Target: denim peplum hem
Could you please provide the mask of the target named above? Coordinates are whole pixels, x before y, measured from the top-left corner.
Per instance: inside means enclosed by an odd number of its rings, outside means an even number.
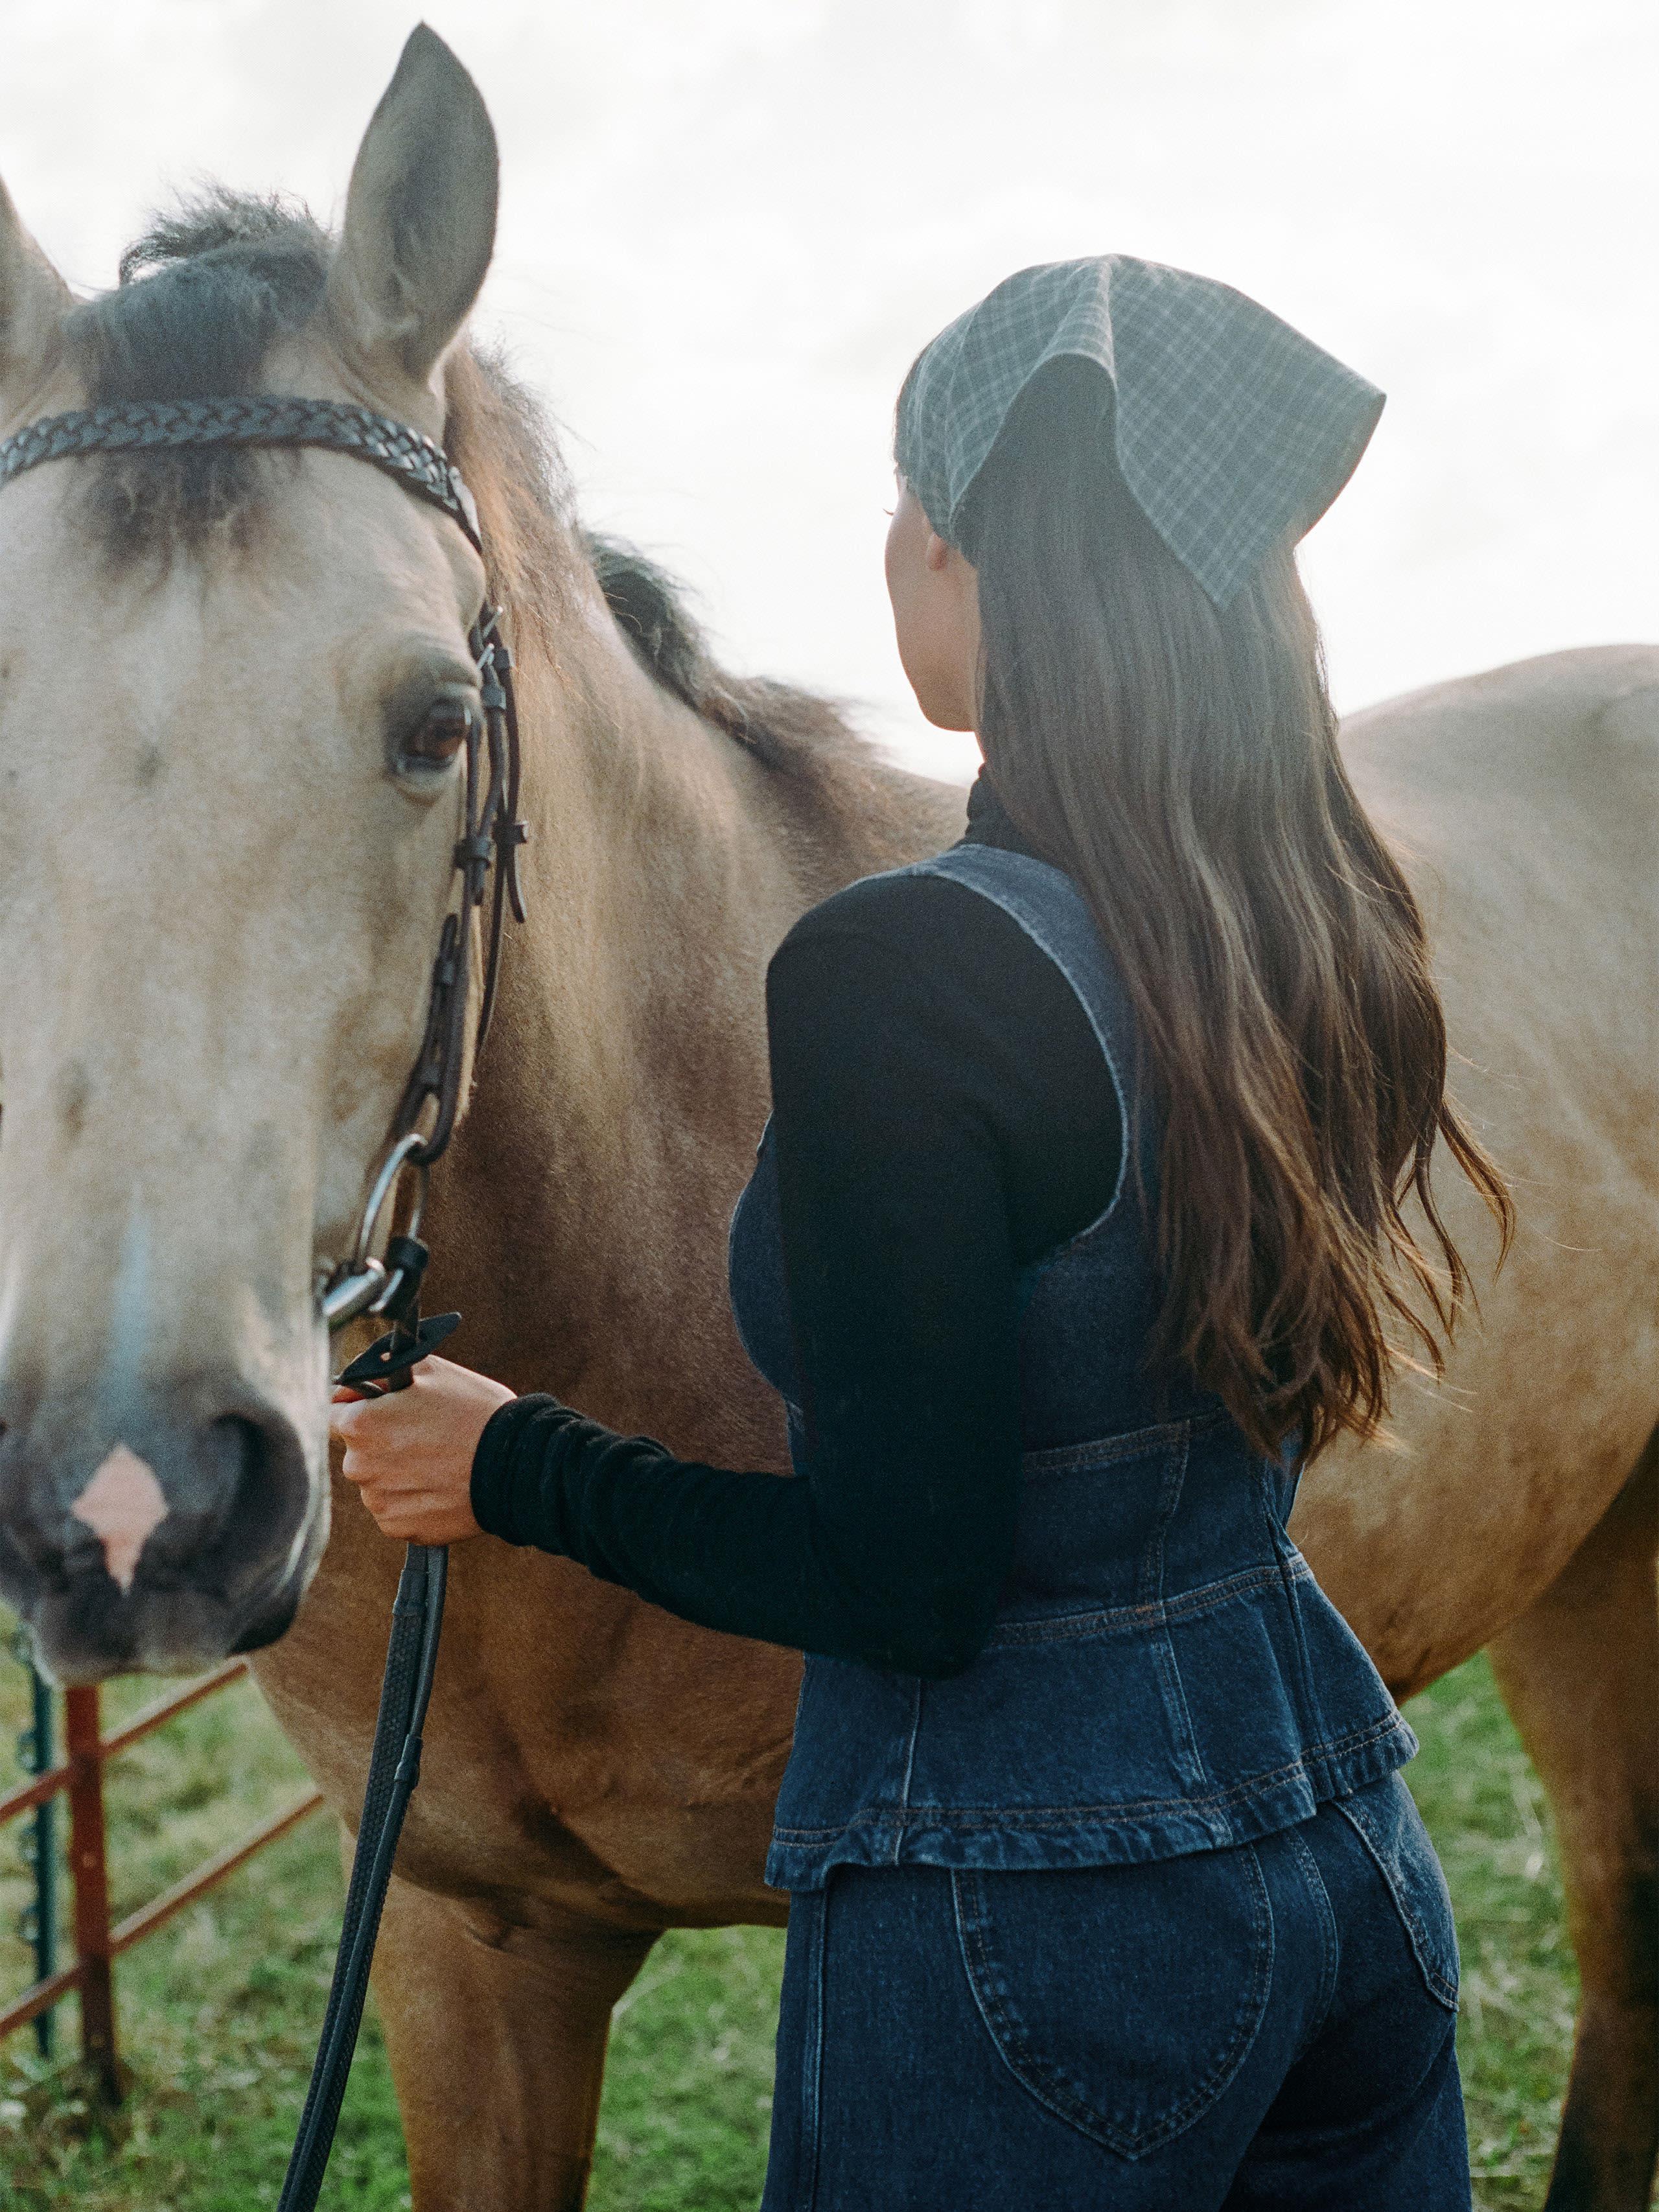
[[[1231,1424],[1209,1416],[1027,1454],[1014,1561],[994,1626],[980,1654],[960,1675],[931,1680],[817,1654],[803,1670],[794,1748],[780,1792],[766,1880],[781,1887],[815,1887],[834,1863],[1047,1869],[1146,1861],[1241,1844],[1311,1818],[1322,1803],[1376,1783],[1415,1754],[1416,1741],[1362,1648],[1284,1528],[1289,1488],[1282,1469],[1255,1457]]]
[[[882,1804],[862,1807],[838,1826],[775,1828],[763,1877],[769,1886],[789,1891],[820,1889],[836,1865],[879,1867],[923,1865],[991,1870],[1049,1870],[1149,1862],[1247,1843],[1307,1820],[1325,1802],[1352,1794],[1400,1768],[1416,1755],[1419,1741],[1396,1711],[1381,1718],[1361,1735],[1314,1747],[1287,1766],[1245,1778],[1212,1793],[1089,1807],[947,1808]]]

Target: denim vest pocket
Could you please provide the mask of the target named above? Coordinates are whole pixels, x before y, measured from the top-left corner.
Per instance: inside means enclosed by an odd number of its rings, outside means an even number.
[[[1458,2002],[1459,1960],[1453,1914],[1443,1870],[1408,1788],[1398,1772],[1368,1788],[1334,1800],[1334,1808],[1352,1827],[1383,1878],[1428,1990],[1443,2006],[1455,2012]]]
[[[952,1875],[960,1950],[977,2008],[1001,2059],[1036,2101],[1084,2135],[1128,2160],[1145,2156],[1192,2126],[1226,2089],[1252,2047],[1265,2011],[1272,1978],[1274,1929],[1267,1889],[1255,1846],[1246,1844],[1135,1865],[1052,1871],[958,1870]]]

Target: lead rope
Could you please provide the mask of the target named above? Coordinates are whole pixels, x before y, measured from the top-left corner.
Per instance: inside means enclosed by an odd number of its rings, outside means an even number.
[[[280,2197],[278,2212],[313,2212],[323,2184],[357,2041],[375,1945],[404,1815],[419,1778],[423,1727],[433,1685],[447,1584],[447,1547],[410,1545],[399,1580],[365,1793],[327,2008],[299,2129]],[[428,1251],[416,1237],[392,1239],[387,1258],[398,1268],[396,1297],[387,1309],[393,1329],[343,1370],[339,1382],[371,1396],[410,1387],[413,1366],[458,1325],[458,1314],[418,1319],[419,1289]]]
[[[313,2212],[320,2194],[360,2032],[375,1944],[404,1816],[419,1778],[423,1729],[433,1685],[447,1584],[447,1547],[409,1545],[400,1575],[362,1812],[329,1997],[305,2104],[279,2201],[278,2212]],[[369,1397],[410,1387],[413,1366],[459,1325],[457,1313],[419,1320],[420,1288],[429,1252],[419,1237],[406,1232],[387,1241],[391,1293],[382,1305],[393,1328],[343,1370],[337,1382]]]

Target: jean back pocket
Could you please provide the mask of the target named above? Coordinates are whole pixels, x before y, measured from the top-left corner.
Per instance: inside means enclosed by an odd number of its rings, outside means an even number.
[[[1258,1853],[1249,1844],[1139,1864],[1061,1870],[958,1871],[953,1875],[958,1935],[968,1978],[981,2016],[1004,2063],[1040,2104],[1093,2140],[1130,2160],[1147,2154],[1193,2125],[1224,2091],[1243,2063],[1261,2026],[1272,1984],[1273,1918]]]
[[[1360,1791],[1334,1801],[1334,1808],[1355,1831],[1388,1887],[1426,1987],[1439,2002],[1455,2012],[1458,2000],[1459,1959],[1450,1901],[1441,1866],[1404,1778],[1396,1772]]]

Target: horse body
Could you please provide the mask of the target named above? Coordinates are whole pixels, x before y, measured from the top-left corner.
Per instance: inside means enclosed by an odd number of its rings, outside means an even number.
[[[1406,1376],[1396,1395],[1397,1450],[1340,1444],[1308,1477],[1297,1512],[1297,1538],[1399,1696],[1410,1695],[1488,1641],[1553,1582],[1634,1468],[1659,1414],[1659,1164],[1652,1139],[1658,1036],[1644,975],[1659,942],[1650,853],[1659,786],[1659,653],[1632,647],[1565,653],[1462,680],[1369,710],[1345,726],[1344,748],[1362,795],[1401,850],[1427,916],[1454,1053],[1451,1084],[1514,1182],[1519,1213],[1516,1246],[1495,1282],[1491,1224],[1454,1171],[1436,1181],[1464,1250],[1483,1255],[1480,1308],[1460,1332],[1443,1384]]]
[[[1419,694],[1358,715],[1344,732],[1363,796],[1403,848],[1435,941],[1459,1092],[1515,1182],[1517,1241],[1498,1280],[1480,1270],[1481,1312],[1462,1330],[1441,1386],[1407,1378],[1397,1395],[1398,1449],[1339,1448],[1310,1474],[1292,1527],[1320,1577],[1401,1696],[1488,1644],[1500,1687],[1547,1790],[1557,1824],[1581,1993],[1571,2075],[1547,2212],[1643,2212],[1650,2200],[1659,2126],[1659,1645],[1654,1572],[1659,1527],[1659,1027],[1652,985],[1659,935],[1655,833],[1659,816],[1659,650],[1636,646],[1560,653]],[[1490,1233],[1455,1176],[1437,1180],[1465,1251],[1490,1253]]]
[[[404,763],[398,732],[456,664],[483,580],[458,532],[344,457],[309,454],[234,483],[60,464],[8,489],[0,559],[0,956],[35,986],[0,1009],[8,1116],[0,1162],[0,1575],[64,1673],[193,1664],[244,1642],[276,1714],[348,1820],[360,1796],[398,1554],[337,1484],[330,1529],[313,1270],[339,1243],[416,1048],[428,959],[449,884],[454,787]],[[463,1310],[459,1354],[520,1389],[550,1388],[600,1419],[720,1465],[783,1468],[782,1425],[737,1343],[724,1288],[725,1229],[767,1107],[763,969],[793,917],[847,879],[940,848],[960,828],[960,794],[881,767],[823,708],[698,665],[686,633],[600,581],[556,502],[538,497],[535,422],[504,382],[449,346],[488,260],[494,155],[477,98],[440,41],[418,33],[363,144],[333,262],[295,235],[264,241],[313,308],[240,362],[261,386],[362,399],[444,437],[474,489],[515,639],[526,749],[528,926],[511,945],[495,1032],[429,1208],[433,1303]],[[1406,850],[1434,927],[1463,1101],[1519,1185],[1521,1242],[1495,1281],[1485,1219],[1450,1175],[1442,1189],[1482,1294],[1442,1382],[1403,1384],[1394,1445],[1333,1450],[1305,1482],[1296,1530],[1317,1571],[1402,1695],[1488,1641],[1560,1817],[1585,1996],[1553,2207],[1638,2212],[1652,2166],[1655,1625],[1652,1602],[1655,1230],[1650,824],[1659,729],[1659,654],[1632,648],[1559,656],[1373,709],[1348,734],[1362,791]],[[575,2207],[585,2187],[611,2008],[662,1928],[784,1916],[758,1877],[799,1671],[793,1655],[684,1625],[567,1563],[483,1541],[457,1551],[423,1782],[406,1830],[376,1970],[421,2212]],[[64,293],[0,200],[0,429],[90,396],[143,350],[119,319],[89,348]],[[130,1589],[117,1588],[72,1507],[118,1443],[146,1459],[167,1504]],[[166,495],[180,542],[118,559],[121,532]]]

